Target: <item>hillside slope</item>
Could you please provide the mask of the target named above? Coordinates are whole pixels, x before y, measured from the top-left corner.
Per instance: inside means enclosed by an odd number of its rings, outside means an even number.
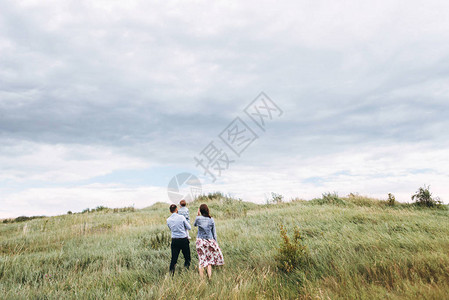
[[[228,199],[212,199],[207,202],[217,223],[218,240],[225,258],[225,266],[215,270],[211,282],[200,280],[196,269],[183,270],[181,256],[174,279],[167,275],[170,256],[165,221],[169,214],[167,204],[159,203],[142,210],[120,212],[107,209],[92,213],[74,214],[8,224],[0,224],[0,299],[26,298],[31,299],[91,298],[126,299],[222,298],[239,299],[336,299],[341,298],[386,299],[447,299],[449,288],[449,216],[447,210],[421,209],[408,205],[389,207],[383,202],[354,196],[335,204],[315,200],[266,205],[259,205]],[[300,227],[310,258],[307,267],[286,274],[277,269],[276,255],[281,242],[279,229],[282,223],[291,235],[296,225]],[[192,221],[200,202],[190,203],[190,212]],[[192,267],[198,263],[193,242],[191,243]],[[197,235],[195,228],[190,236]]]

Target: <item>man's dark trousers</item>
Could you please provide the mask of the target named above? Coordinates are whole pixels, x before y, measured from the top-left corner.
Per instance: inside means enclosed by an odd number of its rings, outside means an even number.
[[[180,250],[182,252],[185,260],[184,264],[186,268],[189,268],[191,260],[190,250],[189,246],[189,242],[188,238],[172,238],[171,247],[171,252],[172,258],[171,256],[170,271],[173,275],[174,274],[175,268],[175,266],[177,262]]]

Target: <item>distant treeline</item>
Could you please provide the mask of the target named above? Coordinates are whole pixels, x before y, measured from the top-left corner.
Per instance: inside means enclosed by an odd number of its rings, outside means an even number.
[[[20,216],[14,219],[5,219],[1,222],[6,223],[14,223],[27,221],[35,219],[44,218],[47,216],[30,216],[32,217],[24,216]]]
[[[103,206],[98,206],[95,208],[90,209],[88,208],[84,209],[81,213],[82,214],[86,213],[103,212],[109,213],[110,212],[116,213],[121,212],[134,212],[135,210],[136,209],[132,206],[125,207],[121,208],[110,208]],[[71,210],[66,213],[68,214],[72,214]]]
[[[82,214],[98,212],[110,213],[129,212],[134,212],[135,210],[136,209],[132,206],[120,208],[110,208],[103,206],[98,206],[95,208],[87,208],[82,211],[78,213],[72,213],[72,211],[68,211],[67,214]],[[44,218],[48,216],[19,216],[19,217],[11,219],[5,219],[1,222],[5,224],[10,223],[16,223],[28,221],[35,219]]]

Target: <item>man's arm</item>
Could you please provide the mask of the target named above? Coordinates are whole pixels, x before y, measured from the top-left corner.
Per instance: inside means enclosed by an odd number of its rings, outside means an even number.
[[[184,220],[183,220],[185,228],[188,230],[191,230],[191,226],[190,225],[185,218],[184,216]]]

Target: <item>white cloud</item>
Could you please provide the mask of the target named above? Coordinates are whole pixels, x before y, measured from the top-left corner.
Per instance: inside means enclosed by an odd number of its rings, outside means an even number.
[[[223,173],[223,182],[219,184],[208,184],[204,186],[205,191],[211,192],[218,190],[227,192],[243,199],[263,203],[272,191],[282,194],[289,198],[299,197],[303,199],[311,199],[315,197],[320,197],[322,193],[336,191],[342,196],[352,193],[359,193],[363,195],[385,199],[389,193],[393,193],[399,201],[409,202],[411,195],[415,193],[418,188],[424,185],[431,185],[431,190],[435,196],[439,196],[445,203],[449,203],[449,187],[445,184],[449,177],[449,160],[446,149],[434,149],[428,145],[415,145],[405,144],[396,146],[360,147],[341,152],[307,158],[303,158],[299,156],[281,157],[269,162],[265,162],[259,166],[255,163],[249,166],[242,166],[238,163],[229,170]]]
[[[86,208],[94,208],[100,205],[113,208],[120,207],[133,206],[137,208],[143,208],[167,199],[167,192],[165,188],[153,187],[143,187],[131,188],[124,186],[109,184],[94,184],[85,186],[50,188],[33,188],[9,195],[3,197],[2,204],[0,211],[0,217],[4,218],[13,217],[20,215],[53,215],[64,214],[68,211],[79,212]]]
[[[141,169],[150,167],[151,163],[142,159],[125,155],[112,148],[108,148],[103,146],[95,146],[71,144],[45,144],[23,141],[13,141],[3,141],[3,145],[0,153],[0,180],[10,180],[18,182],[37,181],[56,183],[85,180],[94,177],[108,174],[116,170],[129,169]]]
[[[388,193],[393,193],[399,201],[409,202],[412,194],[423,184],[431,185],[431,190],[435,196],[440,196],[444,202],[448,204],[449,189],[446,184],[449,176],[449,160],[444,149],[433,149],[427,145],[408,145],[396,146],[362,147],[337,153],[305,158],[299,156],[281,157],[274,161],[266,161],[260,164],[239,159],[229,170],[223,172],[223,176],[216,184],[206,183],[203,187],[203,192],[221,191],[248,201],[263,203],[275,192],[284,195],[286,199],[298,197],[304,199],[320,197],[322,193],[337,191],[341,197],[353,192],[382,199],[386,199]],[[69,210],[78,211],[88,207],[92,208],[101,205],[112,207],[120,207],[134,205],[138,208],[146,207],[158,201],[169,202],[166,187],[143,186],[131,187],[118,183],[94,184],[68,187],[30,188],[2,195],[2,207],[0,217],[11,217],[19,215],[33,215],[42,214],[51,215],[64,213]]]

